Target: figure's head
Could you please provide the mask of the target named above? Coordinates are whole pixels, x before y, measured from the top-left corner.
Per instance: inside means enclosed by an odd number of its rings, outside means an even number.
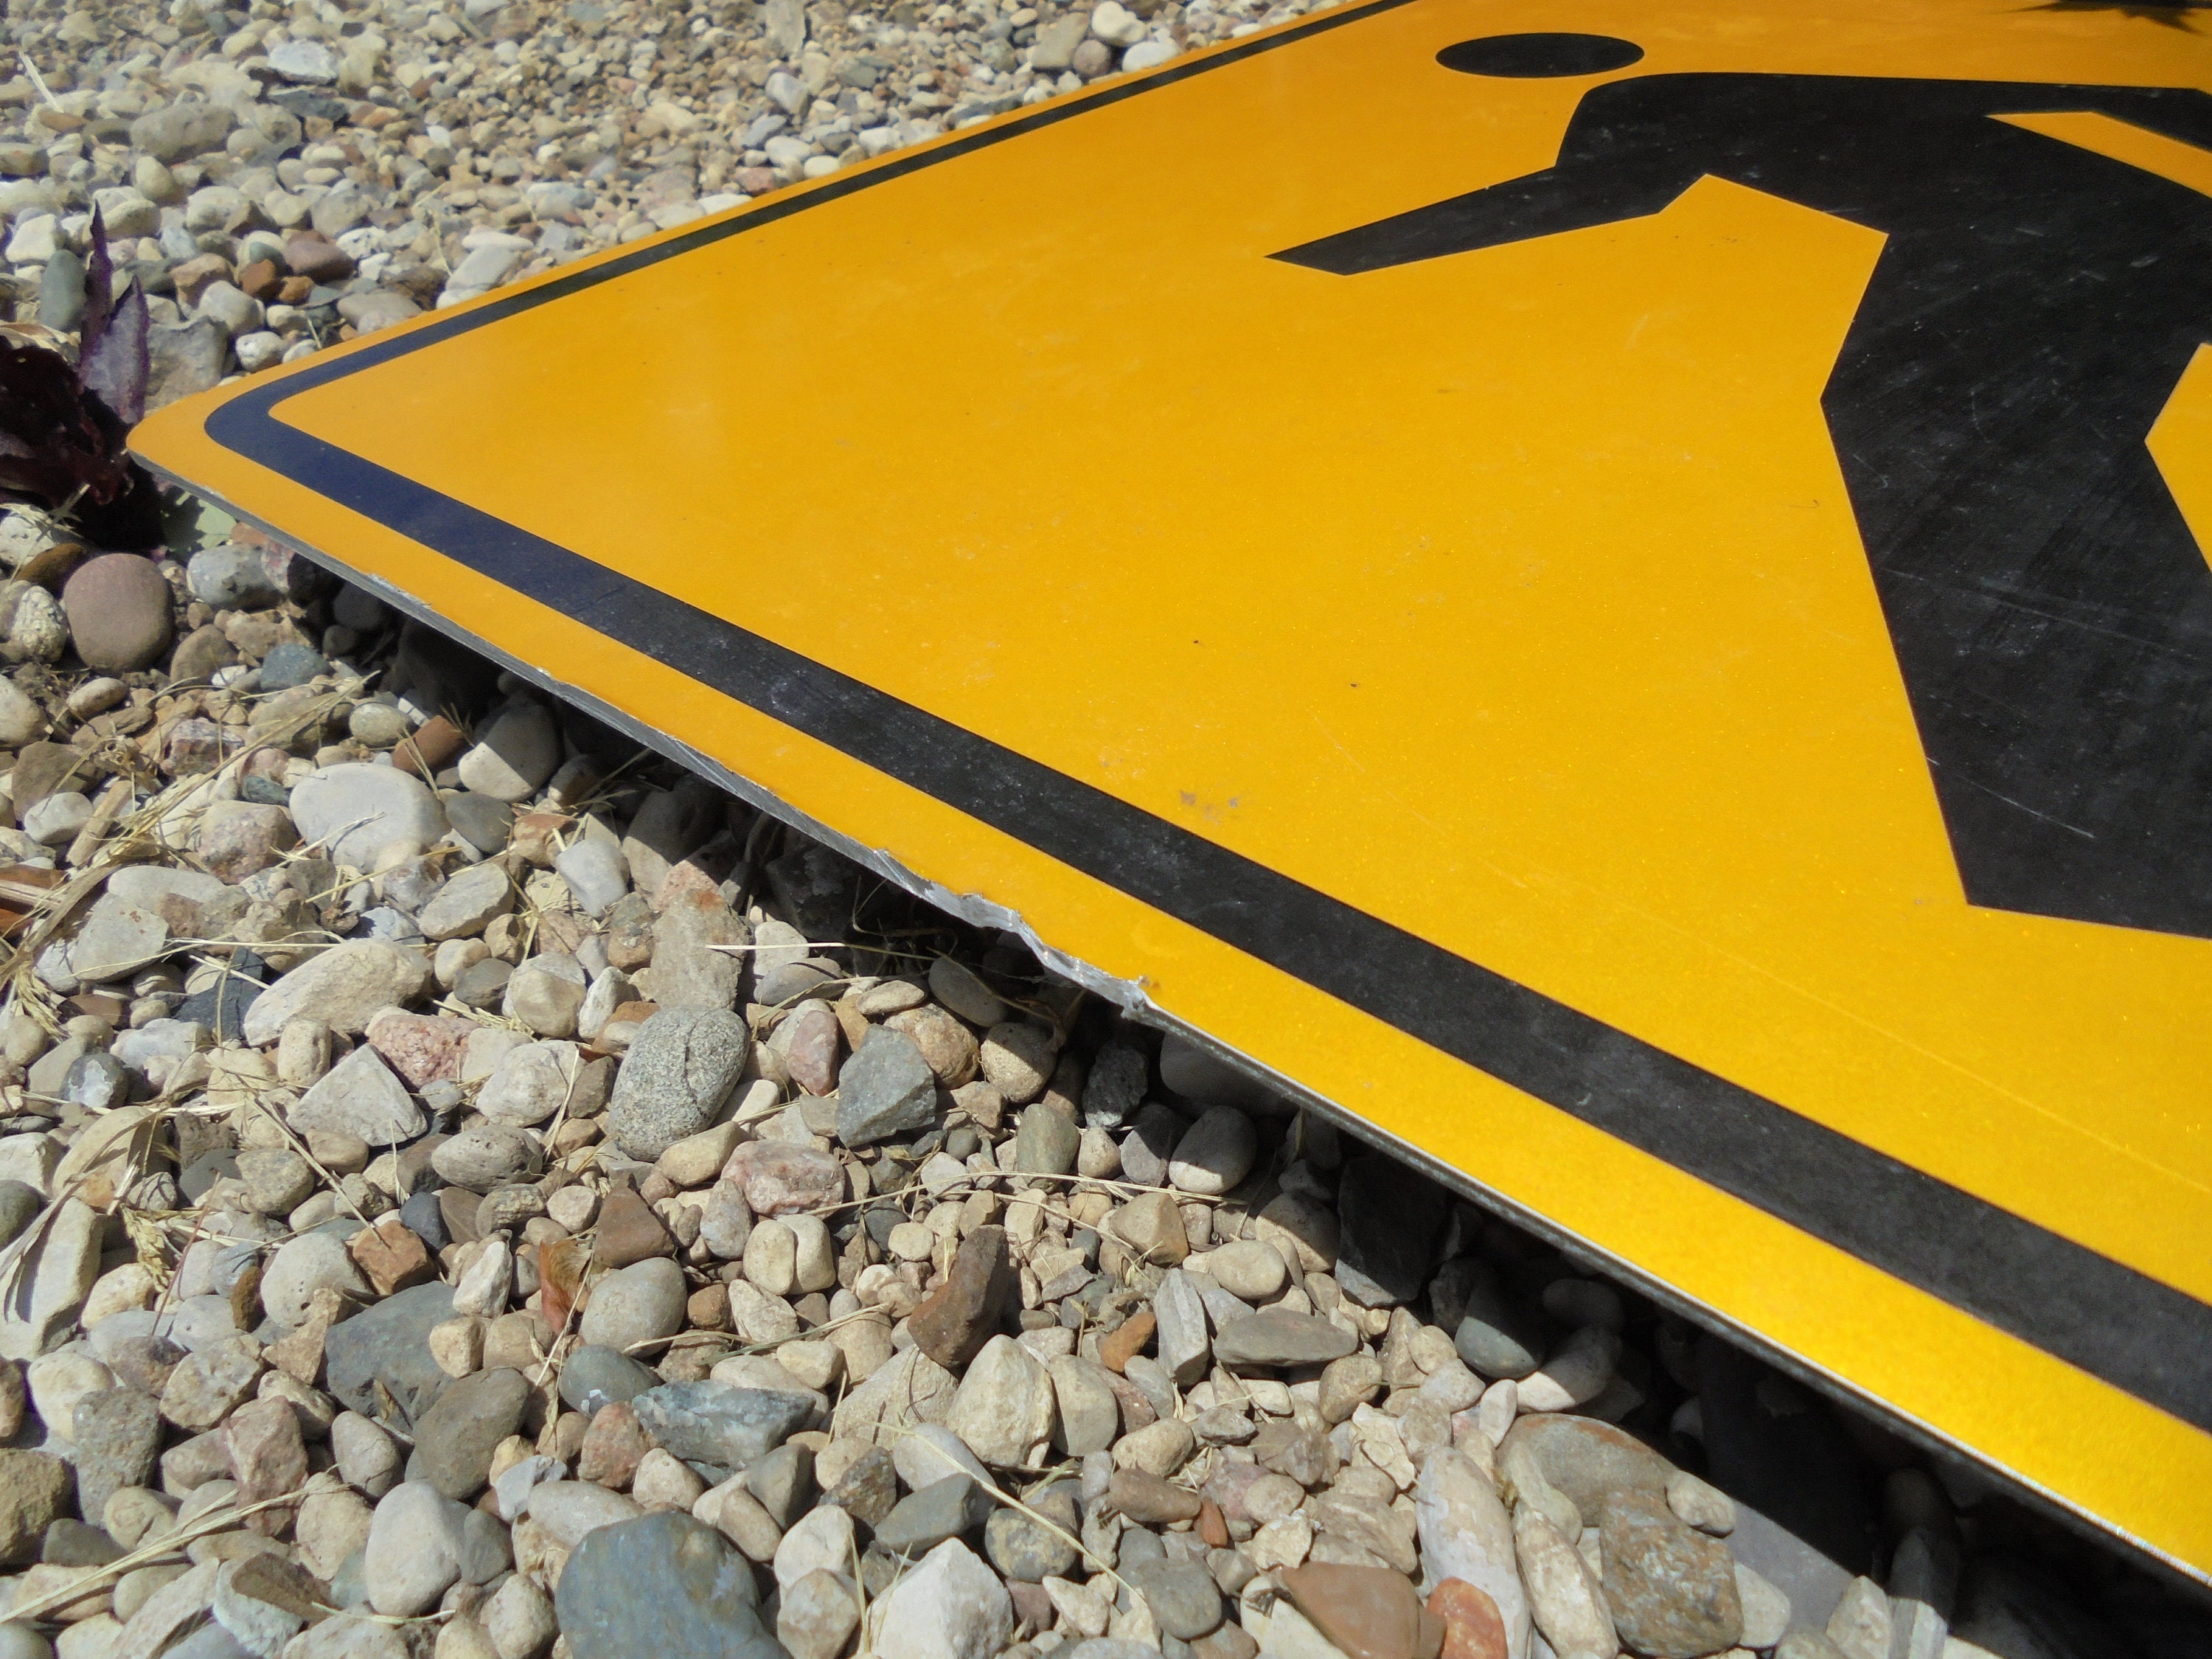
[[[1438,52],[1437,61],[1444,67],[1462,73],[1509,78],[1547,78],[1591,76],[1626,67],[1642,59],[1644,50],[1631,41],[1604,35],[1569,33],[1527,33],[1486,37],[1459,42]]]

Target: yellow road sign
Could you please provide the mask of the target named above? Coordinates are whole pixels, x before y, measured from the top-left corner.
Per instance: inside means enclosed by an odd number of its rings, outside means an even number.
[[[1094,974],[1782,1352],[2201,1576],[2212,1567],[2212,46],[2125,9],[1875,0],[1826,13],[1759,0],[1382,0],[1325,15],[905,153],[161,413],[136,439],[149,462],[529,670],[672,740],[921,884],[989,900]]]

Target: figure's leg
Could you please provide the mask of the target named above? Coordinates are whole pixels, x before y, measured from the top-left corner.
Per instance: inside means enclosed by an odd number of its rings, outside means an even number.
[[[1823,398],[1968,898],[1990,907],[2212,938],[2212,573],[2143,443],[2189,353],[2188,331],[2102,317],[2071,337],[2045,327],[2012,330],[1921,315],[1888,323],[1873,289]]]

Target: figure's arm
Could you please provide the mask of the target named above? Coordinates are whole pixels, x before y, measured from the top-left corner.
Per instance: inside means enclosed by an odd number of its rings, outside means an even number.
[[[1275,253],[1277,259],[1335,274],[1349,275],[1655,215],[1675,199],[1697,176],[1676,166],[1639,166],[1633,157],[1601,162],[1568,162]]]
[[[2093,111],[2193,146],[2212,151],[2212,95],[2196,89],[2057,85],[2030,89],[2024,87],[2017,101],[2008,95],[2004,113]]]

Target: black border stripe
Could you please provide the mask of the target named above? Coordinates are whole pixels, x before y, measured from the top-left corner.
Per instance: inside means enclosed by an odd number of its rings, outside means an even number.
[[[2212,1307],[1642,1041],[1141,810],[626,576],[286,425],[272,413],[283,400],[550,301],[1026,133],[1410,3],[1379,0],[830,182],[293,374],[221,405],[206,419],[216,443],[996,829],[1061,863],[1188,924],[2193,1425],[2212,1432]]]

